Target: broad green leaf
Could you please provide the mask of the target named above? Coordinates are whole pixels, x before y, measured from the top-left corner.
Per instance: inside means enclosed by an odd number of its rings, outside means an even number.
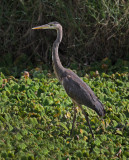
[[[69,130],[68,129],[64,123],[60,122],[59,123],[60,127],[61,125],[65,130]]]
[[[116,134],[123,135],[122,131],[121,131],[117,129],[116,132]]]
[[[27,147],[25,143],[20,143],[19,146],[19,148],[23,149],[23,150]]]
[[[22,139],[22,135],[19,133],[16,134],[16,139],[18,140]]]
[[[101,143],[102,143],[99,138],[96,138],[94,142],[98,147]]]

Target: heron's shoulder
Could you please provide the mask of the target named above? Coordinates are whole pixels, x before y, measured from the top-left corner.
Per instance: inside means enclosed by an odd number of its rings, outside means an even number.
[[[79,79],[77,78],[81,79],[77,76],[79,75],[76,75],[73,71],[69,69],[65,69],[64,74],[63,72],[63,77],[72,78],[76,78]]]
[[[63,77],[69,79],[69,80],[73,80],[75,82],[80,84],[83,83],[85,84],[83,80],[76,74],[71,70],[70,69],[66,69],[64,73]]]

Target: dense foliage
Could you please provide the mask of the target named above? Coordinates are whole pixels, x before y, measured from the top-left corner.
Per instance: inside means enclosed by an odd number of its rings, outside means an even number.
[[[0,67],[7,66],[15,66],[14,70],[18,70],[21,68],[29,66],[35,62],[50,63],[51,59],[51,48],[52,44],[55,39],[54,32],[50,31],[32,31],[32,27],[50,22],[51,21],[59,21],[63,26],[64,30],[64,34],[63,41],[60,47],[60,53],[62,60],[64,64],[69,64],[69,59],[65,57],[70,57],[70,62],[77,61],[83,65],[84,63],[88,63],[88,64],[92,61],[100,60],[106,57],[112,60],[113,65],[116,62],[117,58],[121,58],[125,59],[129,58],[129,51],[128,42],[129,32],[128,28],[129,24],[129,0],[123,0],[122,1],[116,0],[104,0],[100,1],[92,0],[55,0],[57,1],[49,0],[19,0],[11,1],[5,0],[1,1],[0,10],[0,54],[3,56],[0,56]]]
[[[30,72],[30,78],[24,75],[19,79],[17,79],[12,76],[6,78],[1,72],[0,81],[0,159],[20,159],[24,160],[43,159],[62,159],[66,160],[83,159],[96,159],[100,160],[117,159],[126,160],[129,156],[129,73],[127,72],[111,74],[101,73],[92,71],[88,76],[88,74],[84,75],[82,79],[90,86],[102,102],[104,103],[107,114],[102,120],[95,112],[88,108],[84,107],[88,113],[91,122],[91,126],[95,135],[95,140],[93,140],[84,117],[79,109],[78,110],[76,124],[73,135],[70,135],[70,131],[72,126],[73,114],[72,103],[70,99],[66,94],[63,88],[59,83],[58,80],[53,77],[53,75],[46,70],[42,71],[38,68]]]
[[[13,159],[30,160],[58,159],[77,160],[85,159],[92,160],[96,159],[100,160],[117,159],[125,160],[129,158],[129,60],[128,62],[129,54],[128,40],[129,34],[129,1],[123,0],[107,0],[98,1],[92,0],[55,0],[27,0],[29,1],[19,0],[12,1],[3,0],[0,6],[0,71],[0,159],[3,160]],[[70,99],[66,94],[63,88],[53,74],[49,67],[51,64],[51,46],[57,34],[52,31],[32,31],[31,28],[38,25],[50,22],[51,21],[58,21],[63,25],[64,33],[64,37],[59,49],[60,57],[65,66],[70,67],[81,76],[84,81],[89,85],[105,106],[106,112],[106,116],[102,119],[93,111],[84,106],[85,111],[88,112],[92,128],[95,135],[95,140],[93,140],[84,117],[79,109],[77,115],[76,126],[72,135],[70,133],[72,127],[73,113],[72,103]],[[22,70],[30,70],[30,78],[25,74],[21,75]],[[31,70],[35,64],[38,64],[38,68]],[[100,63],[96,63],[98,59]]]

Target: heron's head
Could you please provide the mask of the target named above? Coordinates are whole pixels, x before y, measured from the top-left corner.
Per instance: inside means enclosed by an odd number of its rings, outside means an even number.
[[[33,29],[56,29],[56,30],[62,26],[57,22],[50,22],[50,23],[43,25],[32,28]]]

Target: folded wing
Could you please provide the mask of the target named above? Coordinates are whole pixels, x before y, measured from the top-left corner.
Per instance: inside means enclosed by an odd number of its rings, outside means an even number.
[[[66,72],[62,78],[62,83],[65,89],[67,94],[77,103],[81,105],[85,105],[90,108],[96,111],[99,116],[104,116],[105,112],[104,107],[103,105],[95,95],[94,93],[88,85],[82,80],[73,72],[70,70],[66,70]]]

